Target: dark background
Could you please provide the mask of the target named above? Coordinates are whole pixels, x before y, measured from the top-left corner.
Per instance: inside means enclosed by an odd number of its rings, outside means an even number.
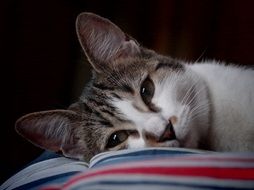
[[[75,19],[80,12],[87,11],[96,13],[108,18],[138,40],[141,44],[158,52],[182,59],[192,61],[199,59],[214,59],[246,65],[252,64],[254,60],[254,1],[241,0],[217,0],[212,1],[204,0],[177,0],[131,1],[117,0],[113,1],[83,0],[15,0],[2,0],[0,4],[0,36],[1,92],[1,136],[0,183],[19,168],[38,156],[43,151],[32,145],[16,134],[14,129],[15,121],[21,116],[30,112],[61,108],[67,108],[69,104],[77,100],[83,86],[90,75],[88,64],[84,64],[85,59],[77,40],[75,29]]]

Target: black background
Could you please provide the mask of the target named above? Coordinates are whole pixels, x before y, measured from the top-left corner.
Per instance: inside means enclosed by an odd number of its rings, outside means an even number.
[[[131,1],[117,0],[113,1],[83,0],[15,0],[2,0],[0,4],[0,38],[1,90],[1,136],[0,183],[19,168],[26,164],[40,154],[42,150],[34,146],[16,134],[14,129],[15,121],[21,116],[30,112],[61,108],[67,108],[69,104],[76,100],[81,92],[82,87],[90,76],[90,66],[84,63],[85,59],[77,40],[75,29],[75,19],[80,12],[87,11],[96,13],[108,18],[119,26],[126,32],[138,40],[141,44],[158,52],[182,59],[192,61],[199,59],[214,59],[246,65],[253,64],[254,44],[254,1],[218,0],[211,1],[205,0],[177,0]]]

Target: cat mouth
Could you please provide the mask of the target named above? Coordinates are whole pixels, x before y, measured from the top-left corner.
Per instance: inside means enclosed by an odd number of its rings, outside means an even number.
[[[169,122],[169,123],[166,127],[164,131],[160,137],[158,142],[162,142],[174,140],[176,139],[176,136],[174,128],[171,122]]]

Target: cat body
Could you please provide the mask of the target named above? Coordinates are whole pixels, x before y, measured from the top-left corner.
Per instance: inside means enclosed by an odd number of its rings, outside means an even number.
[[[79,101],[73,104],[66,110],[55,110],[32,113],[21,117],[16,124],[16,128],[19,133],[33,143],[43,148],[58,152],[68,157],[88,160],[94,155],[103,151],[156,146],[165,147],[176,147],[199,148],[217,151],[254,151],[254,145],[254,70],[241,67],[230,66],[214,61],[209,61],[201,63],[186,63],[167,56],[160,55],[153,51],[140,46],[137,42],[108,20],[91,13],[81,13],[77,19],[77,33],[82,47],[93,69],[91,80],[84,89]]]

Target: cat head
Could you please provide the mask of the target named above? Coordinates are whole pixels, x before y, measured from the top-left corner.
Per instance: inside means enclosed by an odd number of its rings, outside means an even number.
[[[73,104],[66,110],[55,110],[32,113],[21,117],[16,123],[16,131],[33,143],[45,149],[59,152],[68,157],[88,160],[96,154],[104,151],[155,146],[170,147],[188,147],[197,148],[201,137],[205,132],[209,117],[208,100],[206,87],[200,78],[184,63],[156,53],[139,45],[136,40],[126,34],[118,27],[108,20],[92,13],[83,13],[78,16],[76,24],[78,39],[93,69],[93,74],[92,78],[85,88],[78,102]]]

